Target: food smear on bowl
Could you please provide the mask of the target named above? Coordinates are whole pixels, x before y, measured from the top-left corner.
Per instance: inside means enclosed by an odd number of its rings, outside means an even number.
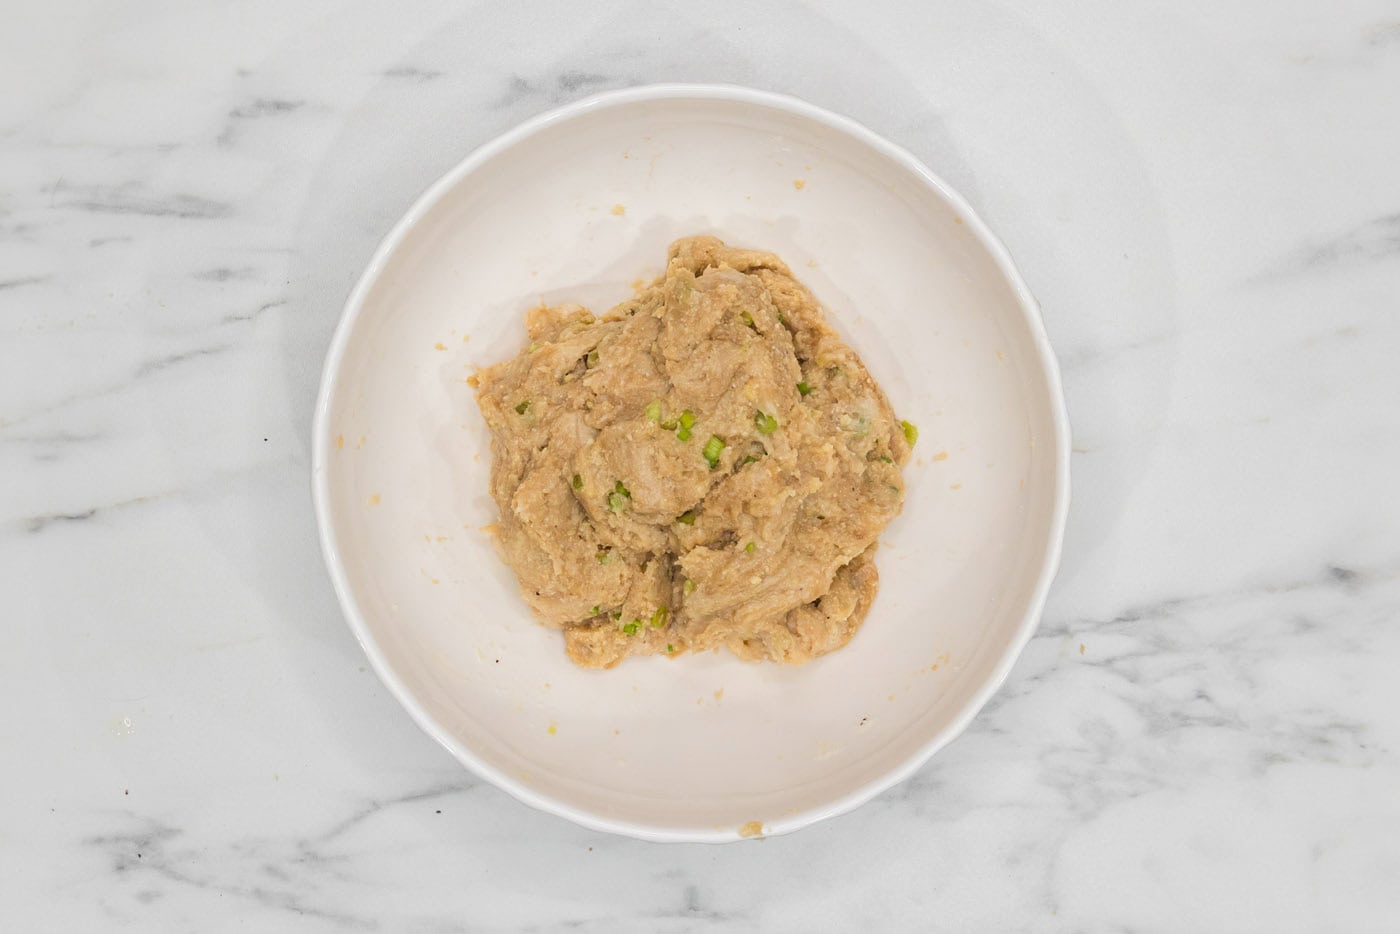
[[[878,536],[904,505],[902,470],[918,432],[899,418],[857,355],[826,322],[815,298],[773,254],[729,247],[714,237],[696,236],[672,244],[664,275],[600,317],[579,305],[539,306],[526,314],[527,346],[517,357],[479,371],[478,402],[493,437],[490,491],[501,513],[494,534],[500,554],[517,576],[523,597],[543,624],[563,631],[567,655],[581,667],[607,668],[632,655],[672,655],[724,647],[745,660],[800,664],[846,645],[865,620],[879,584],[873,557]]]

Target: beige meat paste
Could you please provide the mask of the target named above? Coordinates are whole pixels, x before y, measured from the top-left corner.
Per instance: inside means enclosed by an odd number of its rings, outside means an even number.
[[[610,667],[628,655],[681,653],[725,646],[742,659],[801,663],[844,646],[860,626],[879,586],[873,559],[877,537],[902,507],[909,444],[883,393],[850,347],[826,324],[812,294],[771,254],[732,248],[703,235],[672,244],[664,276],[599,318],[580,306],[539,307],[527,314],[529,347],[515,358],[479,372],[478,403],[493,435],[492,495],[501,510],[496,532],[500,553],[518,577],[524,597],[544,624],[563,630],[568,655],[584,667]]]

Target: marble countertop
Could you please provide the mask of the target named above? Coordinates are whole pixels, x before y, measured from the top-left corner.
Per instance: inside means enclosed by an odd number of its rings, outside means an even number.
[[[0,611],[0,749],[0,914],[9,930],[772,931],[856,930],[1227,931],[1378,930],[1400,917],[1400,348],[1400,19],[1380,0],[1288,10],[1266,2],[925,4],[419,3],[61,3],[18,11],[0,37]],[[341,618],[318,552],[308,481],[310,415],[323,354],[346,292],[381,236],[421,189],[478,144],[539,110],[607,88],[667,80],[739,83],[791,93],[852,116],[909,148],[961,191],[1007,243],[1040,301],[1063,368],[1075,435],[1075,494],[1062,569],[1043,623],[1000,694],[966,733],[906,783],[853,813],[789,836],[726,847],[650,845],[586,831],[523,806],[465,772],[410,721],[374,677]]]

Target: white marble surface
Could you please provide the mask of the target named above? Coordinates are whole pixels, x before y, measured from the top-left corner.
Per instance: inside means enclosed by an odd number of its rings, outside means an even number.
[[[671,4],[647,2],[480,4],[62,2],[9,8],[0,47],[0,605],[7,645],[0,655],[0,926],[7,930],[722,930],[1347,931],[1392,928],[1400,914],[1400,279],[1400,20],[1394,4],[1110,3]],[[322,355],[348,285],[410,198],[474,146],[540,109],[602,89],[660,80],[727,81],[786,91],[855,117],[913,150],[965,194],[1007,242],[1039,299],[1063,364],[1076,436],[1074,503],[1064,565],[1045,620],[996,702],[913,780],[852,814],[791,836],[729,847],[657,846],[599,835],[527,809],[467,774],[415,727],[375,680],[341,620],[317,552],[308,488],[310,410]]]

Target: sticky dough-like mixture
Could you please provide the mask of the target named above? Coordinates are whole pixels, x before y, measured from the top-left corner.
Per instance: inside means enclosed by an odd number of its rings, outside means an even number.
[[[529,346],[516,357],[478,373],[478,403],[492,433],[491,492],[501,513],[495,530],[500,553],[517,576],[525,599],[545,625],[562,630],[568,655],[585,668],[610,667],[629,655],[674,655],[725,646],[742,659],[802,663],[846,645],[863,622],[878,587],[873,556],[878,535],[899,512],[905,496],[901,471],[917,432],[896,418],[884,394],[851,348],[825,322],[813,295],[772,254],[731,248],[715,238],[700,235],[671,245],[665,275],[600,317],[577,305],[535,308],[527,316]]]

